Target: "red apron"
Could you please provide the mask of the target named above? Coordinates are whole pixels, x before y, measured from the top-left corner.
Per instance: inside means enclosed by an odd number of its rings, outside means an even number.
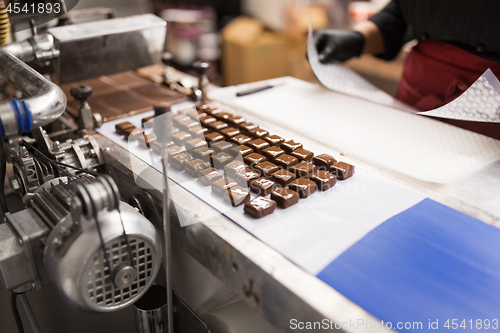
[[[413,48],[406,61],[403,75],[397,95],[398,99],[423,111],[434,109],[451,101],[457,97],[471,85],[489,68],[494,72],[496,76],[500,78],[500,63],[482,58],[453,45],[438,41],[420,41],[417,45]],[[442,119],[444,121],[451,124],[498,139],[500,139],[500,123],[489,123]]]

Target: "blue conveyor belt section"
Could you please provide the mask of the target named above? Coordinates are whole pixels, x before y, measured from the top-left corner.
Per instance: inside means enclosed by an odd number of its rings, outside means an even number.
[[[408,329],[402,328],[396,330],[404,332],[442,331],[481,332],[500,330],[500,250],[500,230],[462,213],[429,199],[425,200],[388,220],[372,231],[346,251],[321,272],[318,277],[378,318],[395,326],[398,322],[404,323],[422,322],[422,327],[406,325]],[[450,327],[453,319],[457,319],[454,323],[467,325],[454,330],[444,327],[448,318]],[[438,319],[438,330],[429,330],[429,321],[435,324]],[[492,329],[496,318],[497,329]],[[491,328],[484,329],[489,322]],[[482,321],[480,326],[478,320]]]

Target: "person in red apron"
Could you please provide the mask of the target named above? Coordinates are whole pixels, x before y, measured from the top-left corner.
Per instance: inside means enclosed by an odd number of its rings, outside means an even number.
[[[315,43],[321,63],[347,60],[365,53],[374,54],[381,59],[390,60],[395,59],[404,43],[415,38],[419,42],[411,51],[405,63],[404,71],[396,98],[422,111],[434,109],[455,99],[471,85],[489,68],[500,78],[500,39],[498,35],[500,28],[497,16],[500,11],[500,1],[477,0],[392,0],[386,7],[367,21],[357,24],[353,30],[320,30],[315,35]],[[500,124],[442,119],[448,123],[495,138],[500,140]]]

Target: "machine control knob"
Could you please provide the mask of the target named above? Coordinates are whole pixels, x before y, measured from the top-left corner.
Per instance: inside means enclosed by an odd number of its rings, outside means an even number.
[[[92,87],[87,85],[79,85],[81,86],[76,86],[72,88],[71,87],[70,93],[73,98],[81,103],[83,103],[87,101],[91,96],[93,91]]]

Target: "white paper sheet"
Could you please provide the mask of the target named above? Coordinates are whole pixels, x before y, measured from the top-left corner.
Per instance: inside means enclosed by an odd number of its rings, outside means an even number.
[[[357,165],[355,176],[345,181],[339,181],[335,187],[325,192],[316,192],[306,199],[300,199],[299,203],[285,210],[279,208],[272,214],[261,219],[254,219],[245,214],[242,206],[233,208],[221,198],[212,193],[210,187],[203,185],[183,172],[178,171],[172,168],[168,168],[169,178],[201,199],[310,273],[315,275],[319,272],[344,251],[381,223],[414,205],[424,199],[423,195],[379,176],[371,174]],[[140,147],[137,142],[129,142],[115,132],[115,125],[120,122],[129,121],[139,127],[142,119],[153,114],[149,112],[105,123],[98,131],[130,152],[161,171],[160,156],[150,150]],[[305,148],[310,149],[317,153],[333,153],[326,151],[318,151],[306,144]],[[211,218],[204,215],[204,219]],[[341,158],[347,162],[351,161]]]
[[[372,161],[377,164],[427,182],[447,183],[473,174],[482,168],[500,158],[500,141],[446,124],[427,117],[423,117],[391,107],[331,91],[320,86],[293,78],[285,77],[247,85],[221,88],[209,92],[209,97],[234,107],[243,109],[260,117],[289,128],[348,152]],[[269,90],[242,97],[236,97],[236,92],[246,90],[249,86],[283,84]]]
[[[419,113],[429,116],[472,121],[500,123],[500,82],[489,68],[479,79],[460,96],[451,102],[437,109]],[[309,61],[314,72],[319,81],[326,87],[332,90],[386,105],[411,111],[416,113],[415,109],[393,98],[393,97],[374,86],[352,70],[344,66],[339,62],[331,64],[323,64],[319,62],[317,50],[314,45],[314,41],[311,27],[309,30],[307,50]]]

